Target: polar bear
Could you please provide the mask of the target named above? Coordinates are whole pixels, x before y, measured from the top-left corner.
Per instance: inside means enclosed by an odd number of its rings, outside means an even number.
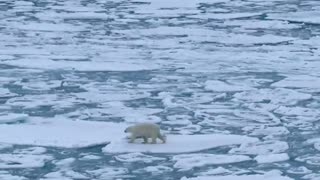
[[[142,143],[148,143],[148,138],[151,138],[152,140],[151,144],[155,144],[157,138],[161,139],[163,143],[166,143],[166,136],[160,133],[160,128],[157,124],[151,123],[138,123],[140,124],[133,125],[126,128],[124,132],[127,133],[131,133],[131,135],[129,143],[133,143],[135,139],[139,138],[143,138],[144,142]]]

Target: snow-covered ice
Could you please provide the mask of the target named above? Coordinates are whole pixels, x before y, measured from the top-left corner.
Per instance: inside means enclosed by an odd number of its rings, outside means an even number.
[[[161,143],[155,144],[141,144],[141,142],[134,143],[132,144],[128,143],[126,139],[116,140],[107,145],[103,148],[103,152],[108,153],[134,152],[138,152],[161,153],[179,153],[194,152],[213,148],[221,146],[235,145],[240,144],[247,143],[259,141],[255,138],[245,136],[235,135],[211,134],[206,134],[208,135],[202,134],[204,135],[167,135],[167,141],[165,144]]]
[[[4,143],[24,145],[49,146],[57,147],[74,148],[78,148],[92,146],[100,144],[105,144],[111,141],[115,135],[121,136],[126,134],[122,133],[127,125],[119,123],[100,122],[80,121],[75,121],[68,119],[63,119],[63,117],[57,117],[55,118],[40,119],[34,118],[33,122],[22,124],[13,124],[9,125],[5,124],[0,125],[0,131],[2,132],[0,136],[0,142]]]

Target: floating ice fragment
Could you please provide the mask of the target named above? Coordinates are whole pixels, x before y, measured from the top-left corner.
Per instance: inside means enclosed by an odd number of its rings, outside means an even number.
[[[46,162],[53,159],[51,156],[45,155],[32,155],[14,154],[0,154],[0,168],[3,169],[10,169],[29,168],[37,168],[42,167],[45,165],[45,161]]]
[[[174,164],[174,168],[178,168],[182,170],[189,170],[196,167],[199,167],[207,165],[227,164],[229,164],[238,162],[249,161],[252,159],[250,157],[243,155],[225,155],[207,154],[181,154],[183,155],[179,155],[173,156],[172,160],[177,162]]]
[[[139,162],[150,163],[154,161],[165,160],[165,158],[156,157],[148,155],[145,155],[141,153],[138,152],[136,153],[123,154],[121,155],[115,156],[115,159],[121,162]]]
[[[273,154],[263,155],[259,155],[254,158],[258,163],[271,163],[285,161],[289,160],[289,157],[287,153],[282,153],[280,154]]]
[[[279,141],[273,141],[269,140],[271,141],[256,142],[252,142],[246,143],[241,144],[240,147],[237,147],[230,150],[229,153],[236,154],[251,154],[256,155],[271,154],[280,153],[284,152],[289,149],[289,146],[287,142]]]
[[[254,89],[254,88],[246,86],[235,85],[221,81],[217,80],[209,80],[205,82],[205,89],[217,92],[228,92],[245,91],[250,90]]]

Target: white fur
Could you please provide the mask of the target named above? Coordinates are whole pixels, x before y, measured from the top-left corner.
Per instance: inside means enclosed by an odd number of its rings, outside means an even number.
[[[156,143],[156,139],[158,138],[162,140],[163,143],[167,142],[166,141],[166,136],[160,133],[160,128],[157,124],[151,123],[140,123],[135,125],[127,127],[125,131],[131,133],[130,141],[128,142],[133,143],[136,138],[142,138],[144,139],[144,143],[148,143],[148,138],[151,138],[153,144]]]

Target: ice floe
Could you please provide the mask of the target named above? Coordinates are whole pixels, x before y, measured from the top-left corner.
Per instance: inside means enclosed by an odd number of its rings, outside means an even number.
[[[123,132],[126,126],[125,124],[117,123],[97,122],[76,120],[64,119],[63,117],[49,118],[34,118],[30,123],[18,124],[11,124],[13,125],[4,124],[0,125],[0,131],[2,132],[0,135],[0,142],[4,143],[25,145],[48,146],[71,148],[78,148],[92,146],[100,144],[105,144],[109,142],[114,139],[116,135],[121,137],[126,135]]]
[[[84,155],[80,158],[78,159],[81,160],[97,160],[103,158],[101,157],[96,155],[86,154],[88,155]]]
[[[166,166],[159,165],[157,166],[148,166],[142,169],[140,169],[134,172],[145,173],[151,173],[152,175],[156,175],[168,172],[172,172],[173,170],[174,169]]]
[[[292,180],[294,179],[285,176],[277,175],[229,175],[225,176],[200,176],[192,178],[188,178],[184,177],[180,179],[182,180],[252,180],[250,179],[255,180]]]
[[[232,148],[229,152],[229,153],[236,154],[249,154],[256,155],[271,154],[282,153],[288,150],[289,148],[289,146],[287,142],[271,140],[267,141],[263,141],[255,142],[244,143],[239,146],[240,147]]]
[[[295,157],[295,161],[301,162],[305,163],[309,165],[318,166],[320,165],[320,158],[319,154],[307,154],[300,156],[296,158]]]
[[[40,180],[66,180],[83,179],[85,180],[90,179],[89,177],[81,173],[74,171],[70,169],[66,170],[62,170],[51,172],[47,174],[45,174],[43,178]]]
[[[295,116],[306,117],[310,119],[311,121],[315,121],[319,120],[316,118],[320,117],[320,111],[318,109],[314,109],[302,107],[294,106],[295,107],[281,106],[274,111],[274,112],[282,115],[289,116]]]
[[[301,25],[293,24],[292,24],[286,21],[274,20],[268,20],[264,21],[258,20],[232,20],[228,21],[224,21],[224,23],[222,24],[229,26],[238,26],[245,29],[286,29],[299,28],[300,26]]]
[[[205,19],[211,19],[224,20],[233,19],[249,17],[258,16],[262,14],[260,13],[214,13],[212,14],[205,14],[191,15],[190,17],[194,18]]]
[[[319,89],[320,87],[320,78],[318,77],[307,75],[302,75],[296,76],[298,75],[294,75],[286,78],[277,82],[274,83],[270,86],[276,87],[280,87],[297,88],[302,88]]]
[[[271,13],[267,14],[267,18],[269,19],[282,20],[286,20],[290,21],[295,22],[307,23],[320,24],[320,12],[318,11],[299,11],[295,12],[279,13]]]
[[[87,62],[87,61],[74,62],[70,61],[55,61],[47,59],[48,60],[42,60],[40,59],[35,63],[33,59],[20,59],[22,60],[6,61],[1,63],[4,64],[25,68],[38,69],[51,70],[55,70],[59,69],[64,70],[89,71],[133,71],[152,70],[157,69],[160,67],[154,64],[145,63],[141,62],[142,63],[136,62],[137,61],[131,63],[127,62],[111,61],[110,62],[106,61],[105,62],[99,61],[94,62],[94,61]]]
[[[27,180],[27,179],[26,177],[13,175],[8,172],[4,171],[0,171],[0,179],[7,180]]]
[[[237,93],[233,96],[239,100],[243,100],[247,102],[271,102],[269,103],[280,105],[278,104],[287,105],[294,105],[298,103],[300,101],[307,100],[312,98],[312,95],[306,93],[302,93],[294,90],[282,88],[277,88],[273,89],[264,89],[254,90]]]
[[[287,173],[294,174],[308,174],[312,173],[312,170],[309,169],[303,166],[298,166],[300,167],[293,167],[288,170],[287,169]]]
[[[279,154],[275,154],[259,155],[254,158],[254,160],[255,160],[259,163],[271,163],[285,161],[289,160],[289,157],[287,153],[283,153]]]
[[[240,162],[249,161],[252,159],[248,156],[242,155],[231,155],[211,154],[183,154],[181,155],[177,155],[173,156],[172,160],[177,162],[174,164],[174,168],[177,168],[181,170],[191,170],[192,168],[199,167],[207,165],[211,165],[228,164]]]
[[[273,127],[257,126],[258,127],[254,126],[252,127],[248,126],[242,129],[247,132],[247,133],[254,136],[257,135],[274,136],[286,135],[290,133],[288,129],[287,128],[282,126],[278,127]]]
[[[139,152],[162,153],[179,153],[194,152],[204,150],[221,146],[235,145],[245,143],[255,142],[258,140],[255,138],[245,136],[235,135],[211,134],[206,134],[208,135],[202,134],[204,135],[167,135],[167,142],[164,144],[158,143],[160,144],[142,144],[137,142],[132,144],[128,143],[126,139],[116,140],[113,141],[102,149],[104,153],[113,153],[134,152]]]
[[[10,169],[29,168],[36,168],[43,167],[47,161],[49,161],[53,159],[53,157],[48,155],[35,155],[27,154],[29,155],[21,154],[0,154],[0,168],[3,169]]]
[[[4,88],[1,88],[0,86],[0,98],[8,98],[13,97],[18,95],[15,93],[10,92],[8,89]]]
[[[205,82],[205,89],[208,90],[218,92],[229,92],[244,91],[251,90],[254,88],[242,85],[235,85],[221,81],[217,80],[209,80]]]
[[[22,121],[24,121],[28,120],[29,116],[27,114],[23,114],[7,113],[1,113],[0,116],[0,124],[5,123],[14,123]]]
[[[232,171],[227,169],[220,166],[219,167],[212,169],[210,169],[204,172],[199,173],[200,176],[205,176],[216,175],[231,174],[232,172]]]
[[[163,158],[147,155],[145,155],[141,153],[137,152],[138,153],[131,153],[119,155],[115,156],[115,158],[117,161],[124,162],[139,162],[150,163],[154,161],[162,161],[166,159],[167,158]]]
[[[47,152],[47,149],[43,147],[29,147],[31,148],[18,149],[13,151],[13,154],[30,154],[34,155],[43,154]]]
[[[115,179],[129,176],[126,174],[130,171],[126,168],[114,167],[109,166],[107,167],[101,167],[100,169],[92,170],[87,170],[86,172],[94,176],[94,177],[98,177],[100,179]]]

